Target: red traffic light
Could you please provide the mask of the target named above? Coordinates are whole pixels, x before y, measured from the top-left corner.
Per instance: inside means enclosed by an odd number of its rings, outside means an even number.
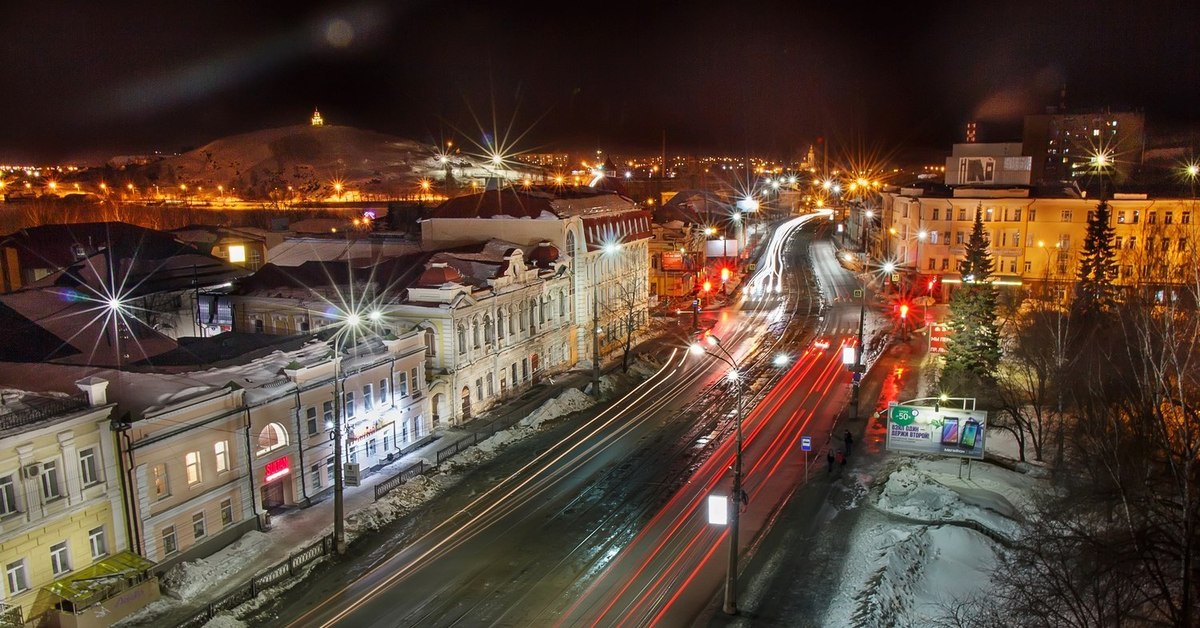
[[[902,320],[906,319],[909,311],[909,304],[901,304],[899,307],[899,315]]]

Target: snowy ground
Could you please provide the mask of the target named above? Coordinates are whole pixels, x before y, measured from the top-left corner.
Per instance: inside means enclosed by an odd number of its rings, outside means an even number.
[[[957,459],[890,456],[855,474],[842,510],[864,509],[855,521],[836,589],[820,626],[929,626],[948,619],[953,611],[984,600],[990,584],[990,575],[1005,544],[1020,543],[1022,518],[1032,494],[1043,489],[1043,470],[1022,465],[1022,471],[1012,471],[1000,465],[973,461],[969,478]],[[1012,447],[1003,434],[989,435],[989,453],[1009,454]]]
[[[506,445],[534,434],[545,424],[592,406],[596,400],[577,389],[569,388],[549,399],[510,429],[499,431],[491,437],[464,451],[436,473],[415,478],[394,490],[381,499],[349,513],[346,519],[346,534],[349,541],[378,529],[429,501],[460,480],[465,469],[493,457]],[[278,561],[264,561],[263,556],[285,556],[295,548],[305,546],[332,532],[331,526],[298,543],[294,537],[255,531],[248,532],[237,541],[204,559],[186,562],[175,567],[164,576],[163,586],[170,594],[120,622],[118,626],[149,625],[164,615],[183,606],[212,596],[227,579],[255,564],[265,569]],[[601,377],[601,393],[608,396],[656,372],[659,366],[644,358],[633,362],[628,375],[616,373]],[[246,626],[235,616],[251,610],[270,596],[265,591],[258,599],[238,608],[235,613],[218,615],[206,625],[212,628],[232,628]],[[295,579],[279,585],[284,589],[300,580]],[[313,561],[309,569],[321,561]]]

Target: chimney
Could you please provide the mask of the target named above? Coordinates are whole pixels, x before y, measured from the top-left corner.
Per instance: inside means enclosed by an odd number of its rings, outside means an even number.
[[[106,393],[109,381],[95,376],[76,381],[76,386],[87,395],[88,402],[91,407],[98,407],[108,404]]]

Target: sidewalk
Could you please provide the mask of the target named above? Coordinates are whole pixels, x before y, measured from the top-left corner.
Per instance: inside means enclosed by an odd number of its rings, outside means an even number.
[[[331,533],[333,528],[333,490],[327,490],[311,498],[309,507],[293,507],[270,517],[270,527],[260,531],[253,530],[207,558],[176,566],[171,573],[180,599],[165,597],[116,624],[124,627],[178,625],[208,605],[247,583],[251,578],[285,560],[292,554]],[[520,395],[485,412],[465,425],[448,427],[435,432],[432,439],[403,453],[392,462],[365,470],[359,486],[343,488],[344,515],[348,521],[375,504],[374,486],[419,462],[435,466],[437,451],[464,440],[470,442],[475,433],[490,429],[495,421],[503,429],[527,416],[551,398],[570,388],[581,389],[591,381],[591,371],[576,370],[546,379]],[[605,369],[606,373],[621,367],[619,360]],[[348,544],[354,543],[347,525]]]

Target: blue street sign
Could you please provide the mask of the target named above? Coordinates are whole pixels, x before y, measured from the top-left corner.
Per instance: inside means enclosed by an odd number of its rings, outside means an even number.
[[[855,371],[852,376],[854,384],[855,383],[857,383],[861,381],[861,372],[859,372]]]
[[[801,442],[801,446],[802,450],[806,452],[811,450],[811,437],[807,436],[802,436]]]

